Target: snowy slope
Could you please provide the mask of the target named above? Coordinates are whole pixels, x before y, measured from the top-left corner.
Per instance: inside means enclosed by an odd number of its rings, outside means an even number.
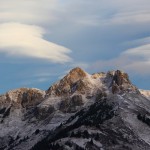
[[[143,150],[141,149],[150,150],[150,129],[149,125],[143,120],[138,116],[146,114],[150,116],[149,105],[150,107],[150,102],[148,101],[140,95],[138,97],[135,93],[131,93],[123,96],[117,95],[112,95],[110,94],[107,98],[103,99],[99,99],[99,101],[93,104],[88,108],[84,108],[78,112],[65,122],[53,131],[53,133],[49,134],[48,138],[43,140],[35,146],[33,150],[38,149],[44,145],[46,150],[51,149],[74,149],[72,150],[79,149],[91,149],[100,150],[98,149],[123,150],[129,149],[136,150]],[[138,99],[141,98],[142,102]]]

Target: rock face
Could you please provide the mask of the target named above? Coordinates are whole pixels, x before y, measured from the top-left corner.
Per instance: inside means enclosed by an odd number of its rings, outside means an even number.
[[[62,95],[68,95],[68,94],[73,92],[75,85],[75,84],[79,84],[76,82],[79,82],[86,77],[86,73],[81,69],[80,68],[76,68],[72,70],[64,77],[64,78],[57,83],[52,86],[47,90],[46,94],[49,95],[61,96]],[[78,86],[78,90],[80,90],[81,87],[82,89],[81,85],[79,88]]]
[[[79,107],[83,105],[83,103],[82,96],[80,95],[74,95],[74,96],[70,98],[71,97],[65,98],[63,99],[60,104],[59,110],[66,113],[69,112],[67,113],[72,112],[76,112],[78,107],[81,108]]]
[[[38,104],[43,100],[45,96],[45,92],[38,89],[21,88],[19,89],[13,90],[8,92],[5,94],[0,96],[0,111],[1,117],[0,115],[1,121],[4,121],[4,118],[8,117],[11,113],[9,112],[12,112],[16,110],[17,109],[29,109],[30,107],[34,107]]]
[[[84,101],[86,101],[87,100],[83,97],[89,97],[91,98],[98,89],[98,86],[100,89],[101,84],[100,82],[99,86],[97,82],[98,78],[95,78],[94,80],[93,76],[90,75],[84,71],[80,68],[74,68],[62,79],[50,87],[46,92],[46,97],[45,101],[41,104],[41,106],[44,105],[53,105],[55,110],[59,110],[63,112],[67,112],[69,113],[77,111],[81,107],[84,105]],[[95,88],[95,92],[94,90]]]
[[[41,90],[37,89],[21,88],[19,89],[13,90],[8,92],[4,95],[0,96],[0,103],[2,104],[6,102],[9,103],[16,105],[23,107],[35,106],[36,104],[37,103],[44,98],[45,94],[45,92]]]
[[[125,83],[130,84],[130,83],[129,79],[128,74],[124,73],[119,70],[115,71],[115,73],[113,77],[113,81],[115,81],[115,83],[119,86],[123,85]]]
[[[123,92],[128,91],[126,92],[132,91],[139,92],[137,88],[131,84],[131,83],[129,79],[128,74],[123,72],[119,70],[115,71],[112,71],[107,73],[107,77],[110,81],[111,79],[110,87],[112,87],[112,93],[114,94],[119,92]]]
[[[0,129],[0,149],[5,150],[71,150],[83,149],[98,150],[150,150],[150,102],[131,82],[127,74],[119,70],[115,71],[110,71],[106,73],[96,73],[91,75],[79,68],[75,68],[68,73],[65,77],[50,87],[47,91],[43,91],[36,89],[23,88],[10,91],[5,94],[0,96]]]

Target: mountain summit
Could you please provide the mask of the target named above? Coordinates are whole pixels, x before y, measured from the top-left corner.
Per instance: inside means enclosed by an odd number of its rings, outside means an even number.
[[[150,150],[150,101],[147,92],[140,90],[132,84],[127,73],[119,70],[113,71],[109,71],[106,73],[101,72],[99,73],[89,74],[80,68],[74,68],[63,78],[48,88],[48,90],[44,91],[37,89],[22,88],[10,91],[5,94],[0,96],[0,149],[5,150],[82,150],[144,150]]]
[[[72,69],[66,76],[57,83],[53,85],[48,89],[46,93],[51,95],[51,93],[52,95],[54,91],[56,95],[67,94],[73,91],[72,90],[72,89],[75,83],[76,83],[87,77],[87,73],[82,70],[82,69],[77,67],[77,68]]]

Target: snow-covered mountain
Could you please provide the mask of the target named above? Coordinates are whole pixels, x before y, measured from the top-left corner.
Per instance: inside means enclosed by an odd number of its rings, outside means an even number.
[[[123,150],[150,150],[150,101],[143,95],[142,91],[136,88],[131,82],[127,74],[119,70],[115,71],[110,71],[106,73],[96,73],[91,75],[79,68],[74,68],[62,79],[53,85],[46,91],[35,89],[22,88],[7,92],[6,94],[0,96],[0,150],[76,150]]]

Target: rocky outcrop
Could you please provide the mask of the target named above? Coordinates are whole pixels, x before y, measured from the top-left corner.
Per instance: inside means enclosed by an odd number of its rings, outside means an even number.
[[[82,95],[74,95],[74,96],[70,98],[71,97],[67,97],[63,98],[61,102],[60,101],[60,105],[59,110],[65,113],[72,113],[77,111],[79,106],[80,108],[84,103],[83,102]]]
[[[106,82],[111,83],[110,84],[109,87],[111,87],[113,95],[114,94],[120,92],[126,92],[124,91],[128,92],[133,91],[139,93],[138,89],[130,82],[128,74],[123,72],[124,71],[117,70],[115,71],[110,71],[107,73]],[[108,81],[109,79],[109,82]]]
[[[100,73],[96,73],[92,74],[92,78],[94,79],[101,78],[105,78],[106,74],[107,73],[101,72]]]
[[[35,111],[34,112],[34,116],[39,120],[43,120],[47,118],[52,117],[54,112],[55,112],[55,110],[53,106],[48,106],[50,107],[36,107]]]
[[[120,86],[126,83],[128,84],[132,84],[131,83],[129,79],[128,74],[123,72],[119,70],[115,71],[113,78],[113,81],[119,86]]]
[[[120,91],[119,86],[115,83],[117,82],[113,81],[112,86],[112,93],[114,94],[119,92]]]

